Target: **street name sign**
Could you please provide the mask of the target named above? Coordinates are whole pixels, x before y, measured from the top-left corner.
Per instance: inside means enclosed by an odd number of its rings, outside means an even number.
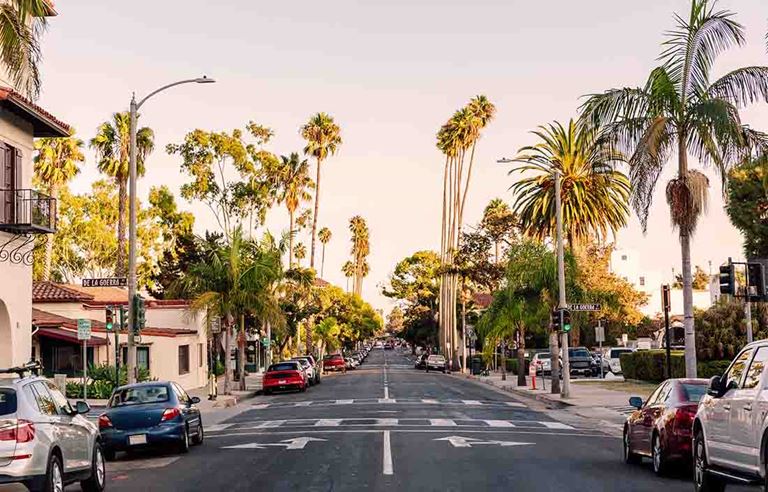
[[[82,278],[82,287],[127,287],[127,277],[113,277],[111,278]]]
[[[601,304],[597,303],[587,304],[589,303],[584,303],[580,304],[570,304],[567,308],[571,311],[601,311]]]
[[[91,338],[91,321],[87,319],[77,319],[78,335],[78,340],[87,340]]]

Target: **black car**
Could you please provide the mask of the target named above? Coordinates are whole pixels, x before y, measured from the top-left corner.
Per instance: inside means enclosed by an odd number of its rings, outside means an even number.
[[[592,376],[596,374],[596,369],[599,369],[594,362],[594,360],[587,349],[583,347],[568,348],[570,371],[571,375],[575,375]]]
[[[426,361],[429,355],[425,354],[420,354],[416,360],[415,367],[417,369],[426,369]]]

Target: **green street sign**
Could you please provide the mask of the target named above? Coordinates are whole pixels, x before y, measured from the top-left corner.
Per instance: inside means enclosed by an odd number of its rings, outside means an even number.
[[[269,347],[270,343],[270,339],[266,337],[262,338],[261,342],[264,347]]]

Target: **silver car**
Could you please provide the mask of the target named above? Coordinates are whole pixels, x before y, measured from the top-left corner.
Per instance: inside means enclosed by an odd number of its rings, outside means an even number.
[[[34,376],[11,379],[0,379],[0,484],[23,483],[32,491],[59,492],[64,490],[65,485],[78,481],[85,492],[100,492],[104,490],[106,477],[104,460],[99,441],[98,427],[83,416],[90,409],[86,402],[78,402],[74,409],[54,384],[44,378]],[[27,367],[2,370],[0,373],[20,372]]]

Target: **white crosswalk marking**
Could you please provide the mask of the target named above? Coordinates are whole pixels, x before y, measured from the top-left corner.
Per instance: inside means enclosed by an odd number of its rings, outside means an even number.
[[[251,406],[253,407],[251,408],[258,410],[265,409],[270,407],[270,404],[255,404]]]
[[[499,427],[504,428],[515,427],[515,425],[508,421],[504,420],[485,420],[486,423],[491,427]]]
[[[544,421],[546,422],[538,422],[543,425],[549,429],[554,429],[571,430],[575,429],[572,426],[558,422],[548,422]]]
[[[521,403],[517,402],[505,402],[506,405],[512,407],[518,408],[522,408],[526,406],[525,405]]]
[[[430,421],[430,425],[433,426],[454,426],[458,425],[452,420],[448,419],[429,419]]]
[[[462,400],[462,402],[466,405],[482,405],[482,403],[480,401],[476,400]]]
[[[233,426],[235,424],[214,424],[216,425],[205,426],[205,431],[215,432],[224,430]]]
[[[383,418],[381,419],[377,419],[376,425],[389,426],[397,426],[398,424],[398,419],[388,418]]]
[[[351,404],[355,401],[351,399],[342,399],[340,400],[335,400],[335,404],[343,405],[347,404]]]
[[[383,399],[378,399],[378,403],[390,404],[391,403],[396,403],[396,400],[387,398],[381,398]]]
[[[421,402],[425,404],[438,404],[438,401],[433,399],[422,399]]]
[[[342,420],[343,419],[320,419],[313,425],[316,427],[336,427],[340,425]]]
[[[273,421],[265,421],[256,426],[256,428],[272,428],[279,427],[285,423],[287,421],[283,420],[275,420]]]
[[[305,407],[309,406],[314,402],[310,401],[303,401],[299,402],[295,402],[294,405],[296,407]]]

